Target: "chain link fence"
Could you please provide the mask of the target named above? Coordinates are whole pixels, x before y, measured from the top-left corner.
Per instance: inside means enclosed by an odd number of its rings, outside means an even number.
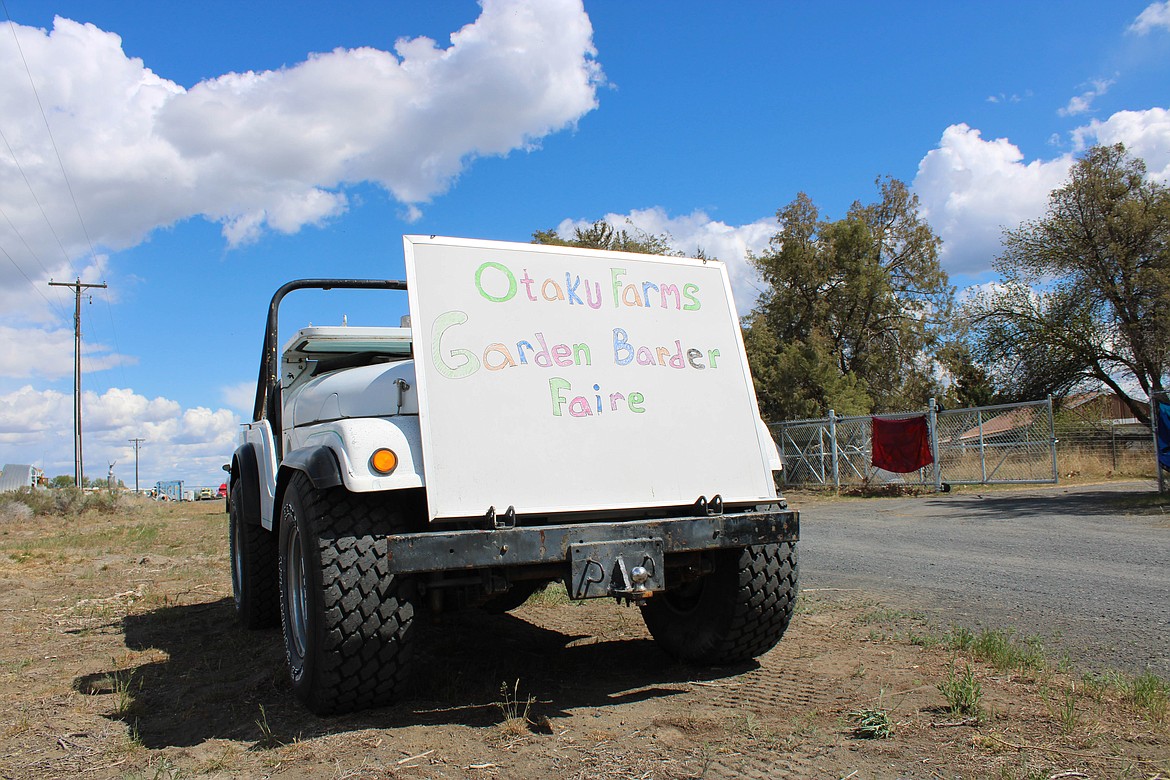
[[[1042,401],[939,412],[933,433],[936,439],[936,457],[941,473],[941,481],[948,484],[1052,483],[1058,479],[1056,443],[1051,399]]]
[[[786,486],[831,487],[869,486],[894,483],[941,488],[945,484],[1050,483],[1058,481],[1056,442],[1051,400],[939,412],[932,398],[928,412],[881,416],[885,418],[927,417],[934,464],[905,475],[886,471],[872,466],[872,416],[838,417],[832,411],[827,418],[791,421],[770,426],[784,461],[783,479]]]
[[[1055,416],[1055,428],[1058,445],[1061,474],[1068,478],[1087,474],[1110,476],[1146,476],[1155,457],[1152,429],[1133,417],[1133,412],[1111,396],[1098,395],[1094,397],[1076,398],[1067,401]]]

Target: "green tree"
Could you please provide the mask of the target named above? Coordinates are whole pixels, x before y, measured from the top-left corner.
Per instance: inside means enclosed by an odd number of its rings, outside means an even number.
[[[918,212],[918,201],[901,181],[889,177],[877,181],[881,199],[871,204],[854,203],[843,220],[824,220],[810,198],[802,192],[776,215],[782,229],[772,237],[768,251],[751,258],[765,285],[755,310],[745,321],[745,341],[765,418],[775,420],[823,414],[830,408],[842,413],[891,411],[921,406],[937,390],[936,353],[942,343],[953,306],[954,291],[938,261],[939,240]]]
[[[671,248],[668,235],[651,235],[634,227],[632,233],[624,229],[615,227],[604,220],[598,220],[588,227],[575,227],[573,239],[562,238],[554,229],[534,232],[532,243],[659,255],[678,256],[682,254]]]
[[[815,418],[824,415],[828,409],[846,415],[867,413],[873,404],[862,380],[852,374],[842,374],[832,356],[830,347],[819,333],[814,333],[806,340],[792,340],[782,344],[772,329],[763,324],[761,313],[754,312],[746,318],[744,330],[745,347],[751,367],[761,414],[767,421]]]
[[[964,408],[984,406],[1000,403],[1006,401],[998,393],[986,371],[977,363],[968,344],[958,340],[947,342],[939,351],[938,356],[942,365],[948,372],[952,380],[943,393],[945,406],[954,408],[959,407]]]
[[[1003,395],[1014,400],[1035,399],[1049,393],[1059,396],[1085,384],[1106,385],[1124,401],[1138,420],[1148,423],[1148,410],[1127,391],[1134,381],[1146,395],[1164,390],[1167,372],[1167,346],[1170,335],[1170,187],[1148,180],[1145,163],[1118,145],[1093,147],[1073,165],[1069,181],[1051,193],[1045,217],[1004,232],[1003,252],[994,265],[1003,277],[1003,283],[976,296],[965,306],[964,315],[971,327],[971,351]]]

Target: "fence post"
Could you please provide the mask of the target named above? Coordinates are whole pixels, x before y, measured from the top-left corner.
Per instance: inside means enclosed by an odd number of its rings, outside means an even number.
[[[836,416],[834,410],[830,409],[828,412],[831,453],[831,468],[835,490],[839,491],[840,487],[838,457],[838,446],[836,432]]]
[[[981,483],[986,484],[987,482],[986,449],[984,436],[983,419],[983,409],[977,410],[977,418],[979,434],[978,440],[981,472]]]
[[[929,398],[929,429],[931,450],[933,465],[933,469],[934,485],[936,492],[941,492],[941,465],[939,461],[939,456],[937,426],[937,403],[935,397]]]
[[[779,433],[778,451],[781,459],[781,488],[787,488],[787,474],[788,470],[787,465],[788,461],[786,456],[785,441],[785,431],[783,423],[776,423],[768,426],[769,433],[772,435],[774,443],[776,440],[776,432]]]
[[[1117,468],[1117,457],[1116,434],[1116,420],[1110,420],[1111,438],[1111,464],[1113,472],[1116,472]]]
[[[1151,432],[1153,439],[1154,449],[1155,467],[1158,478],[1158,490],[1160,495],[1165,489],[1165,480],[1160,458],[1158,435],[1158,422],[1159,418],[1158,401],[1154,392],[1150,392],[1149,397],[1150,404],[1149,407],[1151,426]]]
[[[1047,397],[1047,408],[1049,428],[1049,437],[1051,453],[1053,482],[1059,483],[1057,453],[1057,440],[1055,436],[1053,405],[1053,399],[1051,393]]]

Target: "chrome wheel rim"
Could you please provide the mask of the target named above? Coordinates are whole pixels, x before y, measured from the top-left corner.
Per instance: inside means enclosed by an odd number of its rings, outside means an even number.
[[[308,642],[307,615],[307,585],[303,561],[301,539],[294,514],[286,510],[284,521],[290,523],[286,546],[286,576],[285,591],[289,622],[289,639],[296,658],[304,659]]]
[[[238,519],[232,518],[230,523],[231,529],[232,584],[235,601],[237,606],[241,603],[243,575],[243,559],[241,547],[241,534]]]

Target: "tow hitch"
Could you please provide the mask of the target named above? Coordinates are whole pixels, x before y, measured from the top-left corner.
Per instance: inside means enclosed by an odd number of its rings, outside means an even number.
[[[570,545],[572,599],[581,599],[611,596],[619,600],[641,601],[664,589],[664,563],[663,540],[645,538],[619,541],[578,544]]]

